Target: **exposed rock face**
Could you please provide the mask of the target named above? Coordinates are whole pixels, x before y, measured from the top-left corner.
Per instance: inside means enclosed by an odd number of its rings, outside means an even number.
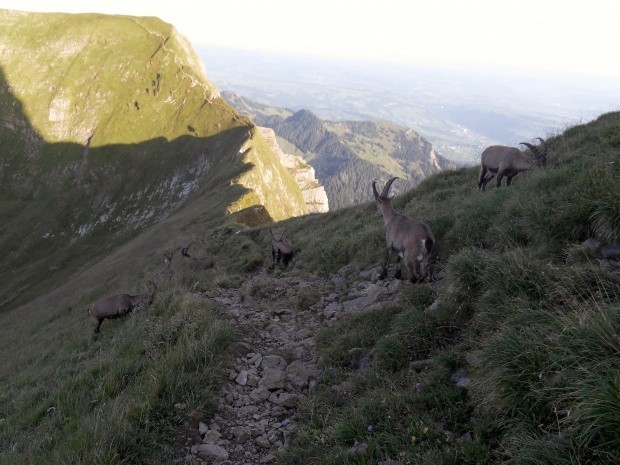
[[[284,167],[288,169],[294,177],[301,190],[308,209],[308,213],[323,213],[329,211],[328,198],[325,189],[317,180],[314,168],[310,165],[306,163],[302,157],[285,153],[283,151],[278,144],[275,133],[272,128],[259,127],[260,132],[280,161]]]

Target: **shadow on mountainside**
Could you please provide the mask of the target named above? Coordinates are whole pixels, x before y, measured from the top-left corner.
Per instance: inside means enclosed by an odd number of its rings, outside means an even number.
[[[223,217],[227,206],[241,198],[248,190],[230,182],[253,167],[239,156],[239,149],[248,137],[247,126],[242,125],[225,130],[212,137],[183,136],[171,141],[161,138],[134,144],[97,145],[97,129],[83,144],[69,143],[47,143],[29,122],[26,110],[15,96],[0,70],[0,154],[0,215],[3,219],[0,231],[0,312],[18,306],[66,282],[72,274],[96,261],[195,201],[201,211],[195,211],[196,219],[183,218],[176,221],[206,220],[211,216]],[[127,270],[130,264],[124,262],[121,267],[100,278],[103,282]]]

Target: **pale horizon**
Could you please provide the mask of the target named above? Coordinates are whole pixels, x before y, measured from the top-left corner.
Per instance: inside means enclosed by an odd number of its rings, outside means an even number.
[[[613,49],[620,41],[620,31],[616,23],[616,9],[612,2],[597,0],[582,2],[523,0],[519,2],[442,0],[434,2],[384,0],[380,2],[340,2],[316,0],[306,6],[286,0],[263,0],[258,7],[255,2],[218,2],[216,6],[202,4],[198,9],[194,1],[97,0],[63,1],[57,0],[0,0],[0,8],[25,11],[78,13],[85,12],[139,16],[155,16],[171,24],[194,44],[255,51],[397,63],[418,66],[475,69],[479,67],[496,70],[517,69],[524,72],[620,80],[620,62],[614,58]]]

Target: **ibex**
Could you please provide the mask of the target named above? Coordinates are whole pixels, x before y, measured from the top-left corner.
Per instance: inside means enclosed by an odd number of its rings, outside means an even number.
[[[156,290],[156,286],[153,281],[149,281],[151,288],[151,293],[137,295],[121,294],[109,296],[100,299],[93,303],[88,309],[88,313],[97,323],[94,333],[98,333],[101,325],[104,319],[114,319],[125,315],[129,313],[136,307],[142,305],[151,305],[155,297]]]
[[[532,152],[534,156],[530,158],[517,148],[497,145],[486,148],[481,155],[481,167],[478,180],[478,190],[484,191],[487,183],[497,176],[496,186],[499,187],[504,176],[507,178],[506,185],[510,185],[513,177],[517,175],[519,172],[528,170],[535,166],[546,167],[546,160],[547,150],[545,141],[541,138],[536,138],[542,141],[538,147],[522,141],[520,144],[527,146]],[[487,171],[491,173],[487,177]]]
[[[173,261],[174,251],[169,254],[163,253],[165,265],[159,269],[156,273],[158,277],[162,278],[163,280],[170,281],[174,273],[172,265]]]
[[[428,275],[428,264],[430,253],[436,241],[430,228],[427,224],[398,213],[394,209],[392,205],[392,199],[389,195],[389,191],[392,184],[397,177],[394,177],[387,182],[381,194],[377,192],[376,181],[372,183],[373,193],[378,205],[378,209],[384,220],[387,246],[385,263],[378,279],[383,279],[387,276],[387,272],[392,252],[397,252],[398,271],[394,274],[396,279],[401,279],[401,260],[403,258],[409,272],[409,278],[412,283],[425,280]]]
[[[272,236],[272,240],[271,244],[272,248],[273,267],[282,260],[284,267],[287,267],[293,256],[294,250],[292,245],[284,236],[284,232],[275,236],[272,230],[270,227],[270,231]]]
[[[191,269],[196,270],[203,270],[211,268],[214,266],[214,261],[212,257],[203,257],[199,258],[190,256],[188,253],[189,248],[195,243],[193,242],[181,250],[182,255],[188,264]]]

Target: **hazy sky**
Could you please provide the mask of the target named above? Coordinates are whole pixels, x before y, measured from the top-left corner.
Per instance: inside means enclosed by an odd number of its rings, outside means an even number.
[[[615,0],[494,0],[384,0],[370,1],[314,0],[306,2],[287,0],[164,0],[15,0],[0,0],[0,8],[34,11],[96,12],[158,17],[172,24],[194,43],[248,49],[403,62],[424,65],[459,67],[491,66],[500,68],[515,67],[620,79],[620,61],[617,56],[620,39],[620,7]]]

